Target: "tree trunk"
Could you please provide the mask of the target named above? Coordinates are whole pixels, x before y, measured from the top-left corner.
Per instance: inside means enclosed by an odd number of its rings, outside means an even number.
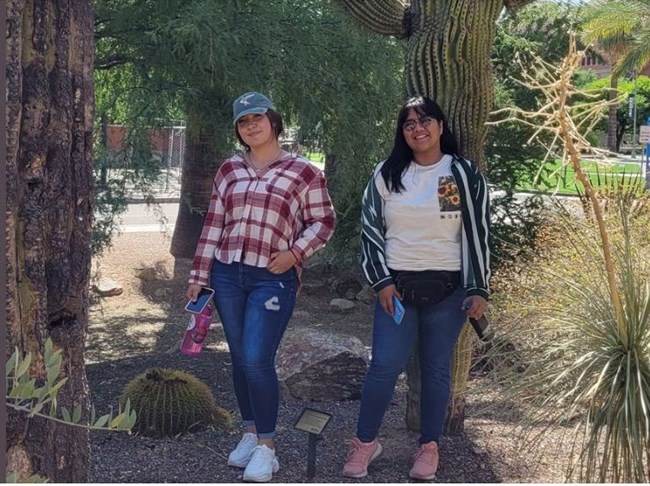
[[[215,175],[223,157],[223,150],[226,146],[224,130],[218,130],[212,125],[206,123],[205,118],[201,116],[196,108],[188,108],[185,151],[181,182],[181,197],[178,213],[171,244],[170,253],[177,258],[193,258],[198,243],[204,220],[209,204]]]
[[[617,117],[616,136],[616,150],[617,154],[620,151],[620,147],[624,136],[629,126],[626,120],[622,120]]]
[[[331,183],[333,182],[336,176],[337,168],[340,161],[340,156],[327,151],[325,155],[324,174],[327,180]]]
[[[617,96],[618,77],[613,75],[611,76],[610,85],[611,90],[609,93],[609,98],[610,104],[608,108],[608,122],[607,145],[608,150],[615,153],[618,153],[617,134],[617,104],[613,102]]]
[[[91,226],[93,210],[92,175],[93,59],[93,22],[92,3],[87,0],[8,0],[7,5],[7,236],[7,341],[6,358],[17,348],[24,354],[32,352],[31,376],[38,379],[44,376],[44,342],[51,336],[55,346],[63,350],[62,375],[69,379],[58,395],[58,405],[70,408],[81,404],[83,423],[88,421],[89,397],[84,364],[84,345],[86,332],[91,254]],[[89,458],[89,431],[83,428],[73,427],[9,411],[7,430],[7,470],[22,477],[37,474],[53,482],[87,482]]]

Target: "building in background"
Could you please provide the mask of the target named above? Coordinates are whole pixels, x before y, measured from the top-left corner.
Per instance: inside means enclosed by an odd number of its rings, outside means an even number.
[[[154,158],[160,161],[161,165],[169,169],[182,169],[185,144],[185,128],[184,124],[178,124],[173,126],[150,130],[150,146]],[[106,125],[106,144],[108,151],[116,154],[125,151],[125,139],[127,135],[127,127],[120,125]]]
[[[586,54],[581,63],[582,69],[594,72],[599,79],[610,75],[612,71],[612,66],[604,56],[590,49]],[[650,76],[650,62],[639,74],[641,75]]]

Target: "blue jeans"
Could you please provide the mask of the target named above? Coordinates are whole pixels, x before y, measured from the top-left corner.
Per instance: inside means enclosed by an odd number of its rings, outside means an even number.
[[[296,273],[294,268],[282,274],[273,274],[265,268],[254,267],[240,263],[224,264],[215,260],[212,267],[211,284],[215,291],[214,301],[223,326],[231,357],[234,389],[244,425],[255,425],[259,438],[274,438],[279,405],[279,389],[275,366],[276,353],[293,311],[296,298]]]
[[[391,316],[382,309],[377,299],[375,307],[373,327],[372,360],[364,384],[356,436],[363,442],[370,442],[376,438],[384,415],[391,400],[397,378],[407,363],[416,340],[419,345],[421,377],[421,430],[420,443],[437,442],[442,434],[450,394],[451,362],[456,342],[467,317],[462,305],[466,295],[465,289],[459,287],[451,296],[432,306],[405,305],[405,315],[400,325],[396,325]]]

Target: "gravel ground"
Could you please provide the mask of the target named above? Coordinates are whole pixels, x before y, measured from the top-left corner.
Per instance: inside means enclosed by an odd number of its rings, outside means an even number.
[[[113,248],[95,262],[95,269],[101,276],[118,281],[124,289],[123,295],[102,299],[93,306],[86,352],[88,377],[92,400],[99,414],[115,406],[121,390],[129,380],[146,369],[159,366],[182,369],[195,374],[210,386],[220,406],[232,411],[237,422],[236,405],[230,379],[228,354],[220,327],[211,330],[206,347],[198,358],[189,358],[176,351],[187,320],[183,311],[185,282],[189,261],[175,261],[168,253],[169,237],[156,233],[127,233],[118,237]],[[287,483],[315,482],[324,483],[359,482],[394,483],[410,482],[408,472],[418,437],[404,428],[406,382],[401,376],[380,434],[384,452],[369,468],[369,477],[359,480],[348,480],[340,475],[346,453],[346,441],[354,433],[359,401],[323,402],[285,402],[281,404],[278,427],[277,452],[281,467],[272,482]],[[536,451],[525,451],[517,439],[517,420],[521,415],[520,404],[502,403],[497,390],[491,389],[481,377],[471,382],[464,433],[458,436],[441,438],[440,465],[435,482],[485,483],[508,482],[563,482],[566,462],[570,456],[569,447],[563,447],[557,435],[547,434]],[[226,457],[239,439],[240,431],[203,430],[175,438],[157,439],[120,433],[92,432],[91,481],[103,483],[194,482],[229,483],[242,482],[242,470],[226,466]],[[369,346],[371,314],[369,306],[362,304],[344,314],[330,312],[327,302],[335,296],[326,282],[329,274],[306,270],[305,285],[288,331],[297,326],[308,326],[353,335]],[[306,477],[307,434],[294,429],[293,425],[305,405],[333,414],[333,418],[317,444],[316,477],[311,481]],[[154,267],[158,271],[156,280],[143,281],[134,275],[143,267]],[[482,406],[487,403],[498,403],[489,414]]]

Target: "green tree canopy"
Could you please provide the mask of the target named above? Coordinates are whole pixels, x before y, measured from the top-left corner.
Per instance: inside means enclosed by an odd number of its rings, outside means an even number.
[[[375,35],[358,28],[327,0],[210,1],[204,0],[151,2],[127,0],[110,1],[100,0],[97,7],[97,67],[117,72],[98,83],[109,88],[98,99],[98,106],[111,106],[111,115],[123,119],[137,115],[143,120],[161,120],[178,117],[178,112],[191,113],[194,120],[214,135],[220,154],[231,152],[235,142],[231,119],[231,102],[237,95],[249,90],[263,91],[273,99],[289,125],[300,127],[299,141],[318,147],[338,163],[331,185],[337,200],[337,210],[342,217],[340,229],[350,228],[337,234],[346,244],[356,233],[360,193],[371,168],[387,150],[393,134],[393,121],[402,97],[403,47],[400,42]],[[212,179],[216,164],[201,171],[202,178]]]

